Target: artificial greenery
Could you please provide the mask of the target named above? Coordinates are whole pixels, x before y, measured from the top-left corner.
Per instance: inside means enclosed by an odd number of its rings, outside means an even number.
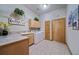
[[[34,19],[35,21],[39,21],[39,20],[36,16]]]
[[[18,14],[22,16],[24,13],[24,11],[19,9],[20,8],[15,8],[14,13]]]
[[[0,25],[3,25],[4,29],[0,27],[0,36],[4,36],[9,34],[8,33],[7,25],[2,22]]]

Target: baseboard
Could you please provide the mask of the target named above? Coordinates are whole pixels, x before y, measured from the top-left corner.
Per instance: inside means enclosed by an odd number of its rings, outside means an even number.
[[[44,39],[46,40],[53,41],[52,39]]]
[[[72,53],[67,43],[66,44],[71,55],[72,55]]]
[[[32,45],[28,45],[31,46],[35,43],[30,44]]]

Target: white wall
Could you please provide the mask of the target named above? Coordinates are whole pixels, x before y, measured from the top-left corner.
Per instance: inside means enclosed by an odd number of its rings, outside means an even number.
[[[66,8],[59,8],[61,9],[54,10],[48,13],[44,14],[40,16],[40,19],[42,23],[41,26],[41,30],[44,31],[45,31],[45,21],[50,20],[50,22],[55,19],[59,18],[66,17]],[[50,30],[51,32],[51,27],[53,26],[50,26]],[[52,35],[52,33],[49,34]],[[52,37],[49,38],[52,39]],[[51,24],[50,23],[50,25],[51,25]]]
[[[38,17],[35,13],[28,9],[23,5],[15,4],[9,4],[11,5],[7,4],[4,4],[0,5],[0,21],[7,22],[8,22],[8,18],[6,18],[10,16],[9,15],[13,12],[15,8],[19,8],[23,10],[24,10],[25,14],[25,18],[23,22],[25,23],[25,26],[19,26],[13,25],[9,27],[10,31],[28,31],[29,30],[28,27],[28,21],[29,19],[33,19],[34,17]]]
[[[79,54],[79,30],[72,30],[72,27],[68,27],[68,17],[71,11],[78,7],[78,5],[68,5],[67,8],[67,18],[66,25],[67,23],[66,28],[66,34],[67,38],[66,36],[67,42],[67,43],[73,55],[74,54]]]

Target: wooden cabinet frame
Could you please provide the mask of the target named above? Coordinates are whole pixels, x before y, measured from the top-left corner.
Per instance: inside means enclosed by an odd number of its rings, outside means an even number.
[[[9,44],[2,46],[0,46],[0,55],[28,55],[29,53],[29,39],[25,39],[20,41],[19,41]]]

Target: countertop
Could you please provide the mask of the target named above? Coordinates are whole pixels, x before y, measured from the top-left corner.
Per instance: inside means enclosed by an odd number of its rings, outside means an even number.
[[[11,35],[4,36],[0,36],[0,46],[1,46],[13,43],[21,40],[28,39],[29,37],[28,36],[24,36],[20,34],[9,34]]]

